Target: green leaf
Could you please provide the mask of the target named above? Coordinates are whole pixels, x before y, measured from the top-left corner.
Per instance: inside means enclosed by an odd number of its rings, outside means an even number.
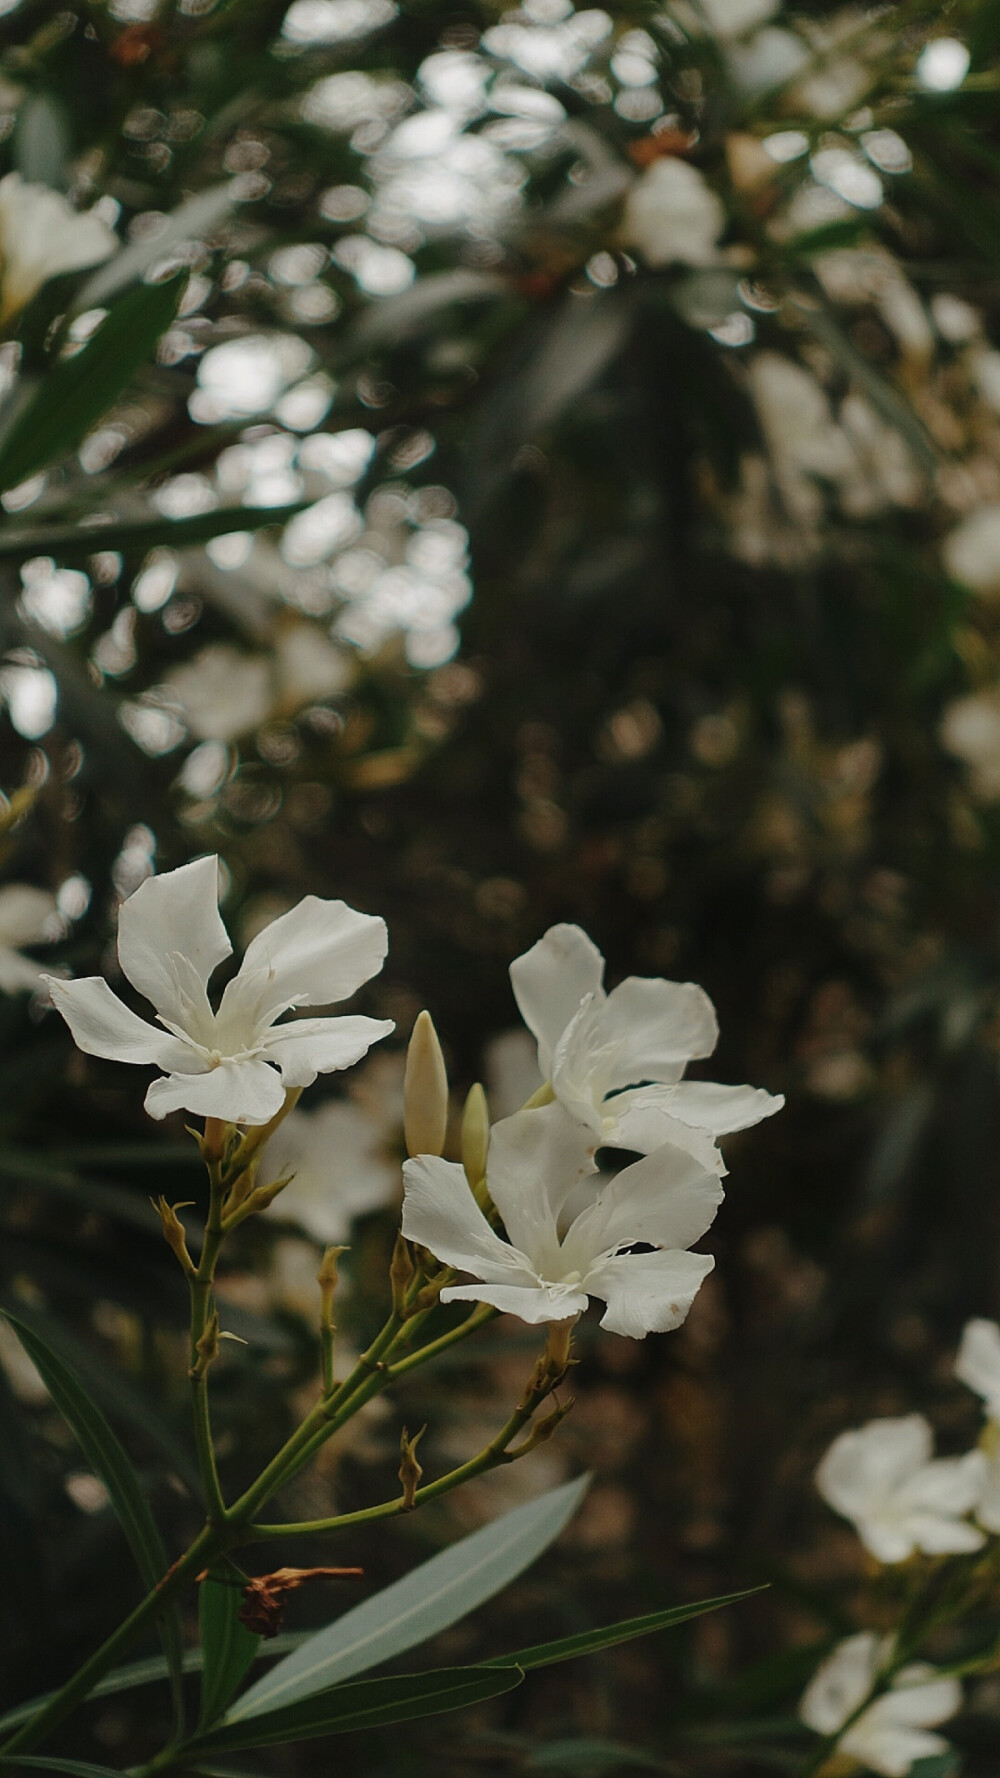
[[[135,1558],[143,1582],[150,1589],[158,1583],[169,1566],[166,1552],[132,1465],[108,1422],[55,1351],[20,1317],[7,1309],[0,1311],[37,1368],[51,1396],[75,1434],[88,1461],[103,1482]],[[182,1694],[182,1627],[176,1607],[162,1616],[159,1625],[168,1667],[176,1714],[179,1718]]]
[[[432,1671],[343,1685],[319,1694],[301,1697],[293,1704],[239,1721],[223,1723],[208,1735],[187,1743],[191,1754],[289,1743],[324,1735],[377,1727],[447,1712],[505,1693],[520,1684],[524,1675],[517,1669],[470,1667]]]
[[[74,449],[130,384],[137,371],[148,361],[157,343],[175,317],[188,277],[185,270],[161,284],[138,286],[118,302],[79,352],[53,365],[18,412],[0,446],[0,491],[16,486]]]
[[[482,1663],[487,1666],[502,1666],[515,1665],[527,1670],[575,1658],[623,1643],[676,1625],[764,1591],[767,1587],[756,1587],[747,1590],[661,1610],[591,1631],[583,1632],[554,1641],[495,1657]]]
[[[99,551],[111,549],[138,554],[156,547],[183,549],[235,531],[254,532],[272,525],[280,526],[305,509],[309,502],[297,502],[277,507],[225,507],[179,519],[169,519],[156,515],[140,520],[110,520],[94,523],[83,522],[0,532],[0,560],[17,561],[48,554],[61,563],[84,559]]]
[[[200,1732],[214,1724],[222,1714],[256,1657],[261,1637],[247,1629],[240,1620],[246,1578],[234,1563],[228,1561],[215,1566],[201,1583],[199,1597],[199,1615],[204,1662],[198,1727]]]
[[[525,1763],[529,1769],[565,1771],[577,1778],[585,1772],[601,1773],[624,1768],[674,1774],[680,1769],[676,1765],[646,1751],[614,1741],[591,1737],[575,1737],[552,1742],[529,1753]]]
[[[17,1755],[17,1766],[76,1775],[76,1778],[121,1778],[121,1771],[106,1766],[74,1759],[44,1756],[29,1756]]]
[[[348,1612],[313,1636],[250,1689],[227,1715],[226,1725],[241,1722],[329,1689],[333,1685],[392,1658],[455,1623],[512,1581],[558,1536],[578,1506],[589,1484],[588,1476],[549,1491],[445,1549],[400,1580]]]

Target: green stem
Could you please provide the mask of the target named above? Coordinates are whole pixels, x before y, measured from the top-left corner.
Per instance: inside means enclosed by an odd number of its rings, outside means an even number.
[[[82,1701],[139,1633],[156,1619],[183,1588],[190,1577],[204,1569],[231,1543],[221,1528],[206,1524],[188,1550],[103,1644],[28,1722],[21,1725],[0,1749],[0,1762],[7,1762],[15,1753],[28,1753]]]

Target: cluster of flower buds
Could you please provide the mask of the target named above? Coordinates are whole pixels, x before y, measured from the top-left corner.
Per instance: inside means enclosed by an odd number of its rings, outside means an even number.
[[[876,1419],[836,1437],[817,1468],[816,1483],[823,1500],[853,1524],[867,1552],[881,1565],[895,1565],[920,1554],[930,1557],[973,1555],[985,1547],[988,1533],[1000,1533],[1000,1326],[976,1318],[965,1325],[954,1374],[983,1398],[987,1418],[978,1446],[958,1457],[935,1458],[932,1427],[921,1414]],[[819,1733],[836,1739],[836,1751],[889,1778],[904,1778],[916,1760],[950,1751],[948,1742],[928,1731],[956,1714],[963,1700],[958,1677],[940,1674],[925,1662],[898,1663],[893,1639],[862,1632],[843,1641],[820,1667],[799,1704],[802,1720]]]

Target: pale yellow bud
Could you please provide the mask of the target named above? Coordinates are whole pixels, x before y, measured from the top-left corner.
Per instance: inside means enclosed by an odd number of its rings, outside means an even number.
[[[483,1086],[476,1082],[469,1091],[463,1113],[461,1136],[462,1161],[470,1187],[475,1191],[485,1177],[490,1126],[487,1100]]]
[[[441,1155],[445,1142],[448,1108],[448,1082],[443,1055],[432,1019],[428,1011],[422,1011],[415,1021],[407,1052],[404,1082],[404,1134],[408,1155]]]

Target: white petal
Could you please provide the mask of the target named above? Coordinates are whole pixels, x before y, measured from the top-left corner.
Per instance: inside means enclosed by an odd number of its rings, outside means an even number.
[[[509,1283],[534,1287],[540,1283],[524,1255],[504,1242],[491,1227],[473,1197],[462,1166],[437,1157],[423,1156],[403,1162],[404,1192],[402,1234],[427,1248],[441,1261],[493,1283]]]
[[[976,1318],[966,1323],[955,1365],[955,1376],[985,1399],[990,1417],[1000,1419],[1000,1327],[995,1323],[982,1318]]]
[[[170,958],[175,954],[189,961],[202,988],[217,965],[233,950],[218,910],[218,859],[213,855],[147,880],[121,905],[118,926],[118,956],[127,979],[162,1013],[176,1023],[184,1024],[186,1008]]]
[[[835,1734],[863,1701],[869,1692],[882,1659],[882,1643],[872,1632],[861,1632],[842,1641],[822,1663],[815,1673],[800,1702],[799,1717],[811,1728],[821,1735]]]
[[[581,1213],[563,1240],[568,1267],[583,1269],[595,1259],[623,1245],[642,1242],[677,1250],[689,1248],[710,1227],[725,1193],[716,1172],[707,1172],[692,1156],[666,1144],[614,1176],[591,1207]]]
[[[190,1053],[177,1039],[140,1018],[117,997],[103,978],[97,977],[66,981],[49,975],[44,978],[54,1004],[67,1023],[78,1047],[88,1054],[135,1064],[153,1063],[161,1067],[168,1067]]]
[[[608,1304],[600,1325],[613,1333],[640,1339],[649,1332],[669,1332],[684,1321],[701,1284],[714,1266],[714,1256],[685,1252],[664,1251],[623,1255],[602,1261],[588,1272],[583,1281],[588,1292],[603,1299]]]
[[[933,1436],[929,1424],[923,1416],[916,1414],[897,1418],[875,1419],[862,1428],[843,1433],[833,1441],[816,1472],[816,1485],[822,1497],[838,1511],[850,1518],[867,1513],[875,1502],[882,1502],[930,1460],[933,1448]]]
[[[984,1546],[986,1540],[982,1531],[964,1519],[929,1512],[916,1511],[907,1515],[905,1523],[915,1547],[929,1555],[970,1553]]]
[[[853,1521],[860,1540],[868,1552],[882,1565],[892,1565],[907,1560],[918,1547],[912,1523],[909,1519],[896,1518],[888,1514],[883,1518],[874,1513],[869,1517],[859,1512]]]
[[[0,889],[0,945],[13,948],[48,941],[51,936],[46,927],[58,909],[54,896],[49,892],[28,884],[8,884]]]
[[[689,1125],[709,1131],[718,1136],[749,1127],[774,1114],[784,1106],[784,1098],[747,1085],[729,1086],[711,1082],[685,1080],[671,1087],[644,1089],[651,1094],[659,1090],[663,1095],[662,1103],[672,1116]]]
[[[312,1112],[293,1111],[266,1144],[260,1177],[272,1180],[287,1174],[294,1175],[275,1208],[275,1216],[291,1221],[324,1245],[346,1241],[353,1218],[398,1202],[401,1192],[400,1166],[383,1147],[382,1136],[362,1107],[344,1099],[324,1103]]]
[[[696,984],[632,977],[622,982],[609,996],[602,1021],[607,1041],[621,1044],[614,1085],[625,1086],[650,1081],[674,1081],[678,1065],[711,1054],[718,1040],[718,1025],[712,1002]]]
[[[216,1117],[232,1123],[256,1125],[267,1123],[281,1108],[285,1094],[280,1075],[264,1061],[252,1060],[226,1062],[201,1074],[172,1074],[151,1084],[146,1095],[145,1108],[152,1117],[160,1119],[177,1110],[186,1110],[200,1116]]]
[[[900,1487],[895,1497],[898,1505],[953,1517],[963,1515],[976,1505],[982,1494],[988,1468],[985,1454],[976,1448],[959,1458],[934,1460]]]
[[[355,911],[341,901],[329,901],[310,895],[264,928],[249,945],[240,973],[268,970],[272,986],[270,1004],[326,1005],[346,999],[380,970],[389,944],[384,920]]]
[[[976,1510],[977,1519],[986,1529],[995,1533],[1000,1533],[1000,1444],[994,1439],[993,1445],[988,1457],[988,1466],[981,1497]]]
[[[45,966],[7,946],[0,946],[0,991],[11,994],[23,991],[34,991],[48,978]]]
[[[962,1703],[962,1688],[958,1678],[940,1674],[927,1662],[914,1662],[903,1668],[895,1677],[891,1689],[872,1709],[887,1720],[913,1727],[934,1727],[956,1714]]]
[[[263,1048],[264,1055],[279,1067],[286,1087],[310,1085],[319,1073],[329,1073],[349,1067],[365,1055],[373,1043],[390,1034],[394,1028],[394,1022],[354,1016],[339,1018],[317,1018],[291,1021],[274,1027],[268,1032]]]
[[[949,1744],[943,1737],[925,1731],[896,1727],[890,1724],[869,1722],[870,1713],[866,1711],[843,1737],[839,1745],[841,1750],[859,1760],[869,1769],[887,1778],[906,1778],[916,1760],[949,1750]]]
[[[529,1285],[497,1284],[482,1284],[446,1287],[441,1293],[441,1302],[464,1301],[483,1301],[506,1313],[512,1313],[530,1325],[535,1325],[572,1318],[586,1311],[588,1304],[587,1296],[583,1291],[568,1292],[564,1289],[552,1289],[536,1282]]]
[[[554,1103],[544,1107],[523,1111],[494,1125],[490,1134],[487,1167],[487,1185],[512,1243],[528,1256],[544,1276],[555,1263],[558,1247],[557,1218],[568,1196],[583,1177],[597,1172],[592,1135],[573,1120],[560,1104]]]
[[[542,939],[510,965],[510,976],[516,1002],[523,1018],[539,1042],[539,1067],[546,1078],[551,1072],[552,1056],[559,1039],[586,996],[591,993],[600,996],[605,960],[589,937],[576,925],[560,924],[549,929]]]
[[[724,1176],[727,1170],[714,1138],[710,1133],[681,1122],[666,1110],[672,1088],[656,1085],[626,1089],[603,1102],[604,1124],[602,1143],[646,1154],[666,1143],[682,1149],[694,1157],[706,1170]],[[608,1128],[610,1117],[615,1119],[614,1126]]]

